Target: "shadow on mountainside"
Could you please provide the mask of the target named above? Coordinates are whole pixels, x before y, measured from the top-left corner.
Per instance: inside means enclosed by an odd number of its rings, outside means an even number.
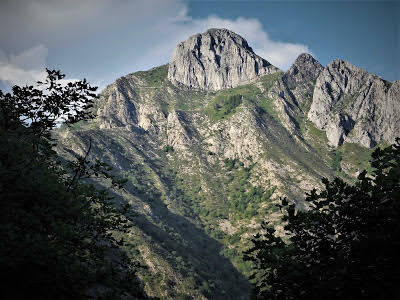
[[[167,294],[167,298],[176,298],[183,295],[186,300],[190,296],[203,294],[207,299],[248,299],[251,292],[251,285],[245,276],[238,271],[229,260],[220,253],[224,246],[219,242],[206,234],[204,230],[189,219],[172,211],[163,200],[157,188],[144,179],[151,172],[155,173],[160,172],[160,162],[149,157],[155,157],[147,142],[141,141],[141,146],[137,144],[137,137],[131,132],[125,131],[126,135],[122,132],[104,131],[79,131],[74,134],[80,145],[86,147],[90,137],[92,141],[92,159],[97,158],[104,161],[113,166],[116,173],[122,176],[132,174],[139,182],[140,189],[129,180],[125,187],[130,199],[138,198],[150,207],[150,213],[146,214],[139,213],[133,220],[136,228],[144,235],[138,242],[145,243],[152,253],[151,257],[158,257],[174,270],[171,274],[161,267],[162,263],[156,259],[149,261],[159,269],[150,276],[158,279],[163,278],[165,285],[162,294]],[[118,193],[110,191],[110,195],[123,201],[128,201]],[[164,178],[165,188],[171,188],[169,178]],[[178,290],[177,284],[185,287],[186,295]],[[144,159],[144,163],[139,161],[138,158]],[[178,278],[173,273],[181,274]],[[180,280],[184,280],[185,284],[181,284]],[[144,171],[145,166],[150,170]],[[141,134],[142,139],[146,138]]]
[[[223,257],[220,253],[223,247],[221,243],[210,237],[202,230],[182,216],[173,213],[160,201],[153,201],[150,205],[155,215],[160,221],[163,226],[157,226],[144,216],[142,215],[135,219],[136,225],[159,246],[158,250],[163,257],[169,257],[169,261],[176,271],[179,271],[181,260],[189,267],[185,270],[181,268],[181,275],[185,278],[193,278],[196,286],[200,287],[206,283],[210,290],[209,292],[205,291],[204,295],[208,298],[213,299],[248,299],[251,289],[250,283],[232,264],[227,258]],[[168,256],[173,252],[173,257]]]
[[[192,286],[193,290],[198,289],[207,299],[248,299],[251,292],[251,283],[233,266],[231,262],[220,253],[223,248],[221,243],[206,234],[203,230],[186,218],[171,211],[157,196],[145,202],[150,206],[151,215],[139,214],[133,220],[135,227],[139,228],[142,233],[146,238],[146,243],[152,253],[167,261],[174,271],[180,274],[183,279],[188,281],[187,286]],[[160,270],[153,275],[164,279],[169,287],[168,298],[178,296],[172,291],[177,283],[173,280],[178,278],[172,274],[168,274],[168,270]],[[120,195],[112,192],[109,194],[117,199],[121,199]],[[132,189],[132,185],[128,183],[125,188],[129,193]],[[157,259],[150,264],[161,266]],[[134,195],[140,197],[145,195]]]

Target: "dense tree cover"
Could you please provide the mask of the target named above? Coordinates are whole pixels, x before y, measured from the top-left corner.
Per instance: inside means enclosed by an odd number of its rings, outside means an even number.
[[[69,125],[92,118],[91,108],[96,96],[93,92],[97,89],[91,86],[85,80],[62,85],[60,81],[64,76],[58,71],[47,70],[48,76],[44,82],[38,82],[38,86],[13,87],[13,92],[5,94],[0,91],[0,269],[2,288],[1,292],[5,299],[20,299],[24,298],[53,299],[120,298],[125,295],[145,298],[135,276],[135,265],[129,262],[121,247],[125,240],[117,238],[129,229],[130,225],[127,207],[116,207],[106,190],[100,190],[86,180],[93,177],[109,181],[111,188],[121,188],[124,181],[110,175],[110,167],[99,161],[92,162],[88,160],[89,148],[84,156],[77,156],[75,161],[61,163],[53,149],[56,143],[51,134],[58,122],[62,121]]]
[[[254,185],[249,181],[251,169],[254,167],[254,163],[250,163],[246,168],[244,163],[237,159],[225,159],[224,162],[227,176],[227,180],[225,183],[227,189],[226,193],[229,199],[227,202],[228,206],[224,209],[226,210],[225,217],[230,216],[232,221],[249,220],[260,213],[259,210],[262,204],[267,204],[275,190],[275,187],[271,186],[263,187]]]
[[[377,149],[372,153],[371,165],[374,171],[368,176],[366,170],[360,174],[355,184],[351,185],[338,178],[331,181],[323,178],[324,189],[320,192],[314,190],[309,193],[306,200],[309,206],[307,211],[297,210],[295,204],[290,204],[285,198],[280,206],[284,214],[283,220],[287,223],[284,228],[287,234],[287,240],[277,236],[274,229],[267,224],[263,224],[261,233],[256,235],[253,240],[254,246],[246,252],[246,258],[254,262],[256,266],[253,278],[255,282],[255,289],[258,295],[266,299],[394,299],[400,296],[400,262],[400,138],[395,144],[384,149]]]

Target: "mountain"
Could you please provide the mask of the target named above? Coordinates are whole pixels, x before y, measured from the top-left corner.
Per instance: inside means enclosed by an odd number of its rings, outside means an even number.
[[[271,74],[279,71],[279,69],[273,66],[264,59],[255,54],[245,39],[233,32],[226,29],[210,29],[202,34],[197,34],[192,36],[185,41],[177,45],[168,69],[168,79],[176,86],[182,85],[192,89],[197,89],[215,91],[228,88],[232,88],[242,84],[250,82],[262,75]]]
[[[382,141],[394,142],[400,131],[399,106],[399,96],[400,80],[393,84],[347,62],[338,59],[329,63],[318,78],[314,89],[313,102],[307,117],[320,129],[326,131],[329,143],[336,147],[340,145],[345,141],[358,144],[370,148]]]
[[[280,212],[275,205],[281,196],[286,196],[300,207],[304,207],[305,192],[320,187],[321,178],[339,176],[351,182],[363,168],[370,170],[368,160],[373,149],[392,142],[399,133],[399,81],[391,83],[341,60],[336,60],[324,67],[309,54],[301,54],[287,72],[281,71],[257,55],[242,37],[226,29],[211,29],[204,33],[195,35],[177,46],[170,64],[126,75],[118,79],[102,91],[95,107],[97,118],[89,122],[84,122],[73,128],[62,127],[56,132],[61,142],[58,148],[59,154],[68,157],[76,153],[83,153],[91,141],[91,158],[105,161],[114,167],[115,173],[128,179],[125,190],[113,192],[117,200],[130,203],[136,214],[131,234],[132,242],[131,256],[149,267],[139,272],[149,295],[167,299],[248,299],[251,287],[247,278],[251,270],[251,263],[243,261],[241,252],[249,246],[249,239],[258,230],[260,222],[267,219],[281,232]]]

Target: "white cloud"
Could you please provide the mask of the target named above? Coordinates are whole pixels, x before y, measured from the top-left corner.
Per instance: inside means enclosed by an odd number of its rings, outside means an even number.
[[[16,54],[6,55],[0,48],[0,80],[4,86],[10,86],[17,85],[21,86],[34,84],[38,81],[45,79],[47,74],[45,70],[46,64],[46,60],[48,53],[48,49],[43,45],[40,45],[33,47]],[[65,84],[72,81],[76,81],[76,79],[63,79],[60,83]]]
[[[158,37],[159,42],[155,45],[145,59],[157,58],[159,60],[169,61],[176,44],[186,39],[191,35],[205,31],[210,28],[227,28],[239,34],[247,40],[249,44],[258,55],[264,58],[274,65],[286,71],[301,53],[312,53],[307,45],[295,43],[287,43],[276,40],[272,40],[260,21],[254,18],[247,18],[239,17],[235,19],[226,19],[213,15],[206,18],[200,18],[196,19],[188,16],[186,7],[183,7],[175,16],[159,21],[150,29],[155,32],[162,32],[163,34]]]
[[[8,56],[0,50],[0,81],[2,81],[4,85],[19,85],[32,84],[39,80],[45,79],[46,73],[44,69],[45,59],[47,55],[47,49],[42,45],[34,47],[17,54],[11,54]]]
[[[187,3],[183,0],[72,0],[68,1],[58,0],[0,0],[0,38],[3,42],[0,48],[0,81],[8,85],[32,83],[45,76],[44,68],[48,57],[51,62],[73,71],[78,76],[85,77],[102,87],[116,78],[127,73],[146,69],[169,62],[176,44],[197,33],[203,32],[212,27],[229,29],[236,32],[245,38],[256,53],[285,71],[294,61],[299,54],[310,51],[306,45],[295,43],[288,43],[273,39],[269,36],[268,31],[258,19],[241,17],[233,19],[212,15],[202,18],[191,17]]]
[[[11,85],[9,86],[18,85],[32,84],[39,80],[42,80],[47,75],[43,72],[35,70],[23,70],[23,69],[11,64],[0,62],[0,80],[5,82],[5,85]]]

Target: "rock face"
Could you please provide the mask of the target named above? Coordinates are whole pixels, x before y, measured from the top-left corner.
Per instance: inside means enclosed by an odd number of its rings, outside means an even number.
[[[289,70],[274,83],[268,94],[269,97],[274,100],[274,106],[280,113],[280,119],[288,130],[294,134],[297,132],[297,126],[294,121],[298,115],[302,114],[310,107],[315,82],[318,76],[323,69],[323,66],[309,54],[303,53],[296,60]]]
[[[342,60],[335,60],[326,66],[317,79],[314,89],[312,104],[308,114],[308,119],[314,123],[316,127],[326,132],[330,145],[336,147],[340,145],[345,141],[353,143],[357,143],[369,148],[384,140],[393,143],[400,132],[400,105],[399,80],[392,84],[362,69]]]
[[[310,98],[313,92],[314,85],[316,80],[323,69],[323,66],[315,59],[309,54],[304,53],[299,56],[291,67],[284,75],[282,78],[282,80],[291,91],[298,105],[301,107],[305,105],[308,98]]]
[[[113,83],[108,86],[102,91],[101,96],[103,100],[103,105],[97,109],[98,120],[100,129],[108,129],[120,127],[130,130],[148,130],[157,132],[158,128],[155,124],[159,124],[165,117],[157,100],[159,99],[150,88],[148,93],[140,93],[139,88],[148,85],[145,81],[135,74],[129,74],[118,79]]]
[[[309,54],[301,54],[285,74],[254,53],[245,40],[237,34],[225,29],[211,29],[204,33],[195,35],[177,46],[171,64],[161,67],[166,77],[165,83],[172,82],[176,91],[182,90],[191,91],[199,90],[212,91],[234,87],[251,81],[256,82],[264,80],[261,75],[273,74],[273,79],[267,89],[261,84],[257,85],[265,91],[265,95],[271,100],[281,122],[292,135],[300,136],[298,120],[305,117],[326,133],[330,146],[337,147],[346,142],[356,143],[369,148],[383,141],[393,143],[400,134],[400,80],[392,84],[362,69],[342,60],[335,60],[328,64],[325,68]],[[152,130],[158,133],[168,115],[162,106],[169,101],[163,96],[152,90],[141,76],[131,74],[117,80],[103,91],[106,102],[99,112],[102,119],[100,128],[124,127],[129,129]],[[147,89],[147,93],[138,92],[143,88]],[[176,96],[174,91],[172,97]]]
[[[137,109],[131,99],[136,97],[134,90],[131,88],[124,88],[129,85],[126,78],[123,77],[116,80],[116,82],[107,86],[102,92],[102,96],[106,99],[106,104],[103,109],[98,111],[97,114],[101,116],[103,122],[100,127],[102,129],[132,125],[137,123],[138,121]]]
[[[204,33],[194,35],[182,43],[178,44],[174,52],[172,60],[169,65],[168,78],[173,84],[178,86],[182,85],[194,89],[208,90],[213,91],[235,87],[241,84],[250,82],[262,75],[275,73],[280,70],[268,62],[255,54],[245,39],[233,32],[226,29],[210,29]]]

